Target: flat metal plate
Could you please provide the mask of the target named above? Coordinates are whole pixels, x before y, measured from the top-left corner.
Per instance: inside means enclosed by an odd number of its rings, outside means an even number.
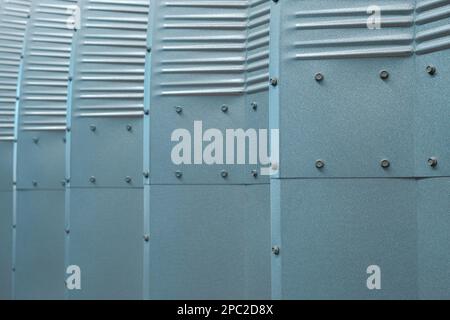
[[[8,300],[12,298],[11,286],[12,284],[12,224],[13,214],[13,195],[11,190],[10,192],[4,191],[0,191],[0,300]]]
[[[17,185],[18,189],[56,189],[65,190],[62,183],[65,179],[65,143],[64,141],[65,135],[64,131],[60,132],[49,132],[41,131],[39,132],[24,132],[20,134],[17,145]],[[34,140],[36,138],[40,140],[36,144]],[[37,186],[33,186],[33,182],[37,182]]]
[[[0,191],[11,191],[13,186],[12,182],[13,182],[13,142],[4,142],[0,141]]]
[[[281,177],[410,177],[414,175],[414,87],[410,81],[415,77],[413,53],[413,35],[414,1],[385,1],[380,7],[382,11],[382,22],[391,19],[392,23],[383,25],[380,30],[370,30],[365,23],[370,16],[366,11],[369,5],[367,1],[308,0],[304,1],[286,0],[274,5],[281,10],[281,30],[272,30],[280,33],[280,44],[273,43],[280,55],[279,61],[280,67],[272,77],[280,77],[278,89],[280,98],[278,107],[281,142]],[[381,168],[380,163],[383,159],[391,160],[391,166],[388,170]],[[325,169],[317,170],[314,163],[319,159],[325,161]],[[383,81],[379,75],[382,70],[389,71],[389,78]],[[320,72],[323,76],[323,81],[317,82],[314,76]]]
[[[450,227],[450,178],[431,178],[418,181],[418,204],[417,208],[418,218],[418,247],[419,275],[418,279],[419,283],[419,297],[422,299],[450,299],[450,235],[448,231]]]
[[[64,191],[17,191],[17,213],[16,246],[15,299],[64,299],[65,284],[64,251],[65,230],[64,225]]]
[[[270,248],[269,185],[232,186],[152,186],[150,188],[150,210],[150,256],[149,283],[151,299],[270,299]]]
[[[68,261],[68,265],[78,265],[81,269],[82,276],[81,281],[82,290],[69,291],[69,299],[143,299],[143,282],[142,278],[143,260],[143,189],[71,189],[70,198],[70,227]]]
[[[417,245],[416,184],[414,179],[307,179],[305,180],[274,180],[274,186],[278,183],[278,190],[272,194],[273,206],[280,209],[272,211],[273,245],[281,246],[281,256],[273,256],[273,287],[279,289],[273,298],[292,299],[414,299],[418,297],[417,276]],[[369,290],[365,284],[369,276],[366,271],[371,264],[381,267],[381,290]]]

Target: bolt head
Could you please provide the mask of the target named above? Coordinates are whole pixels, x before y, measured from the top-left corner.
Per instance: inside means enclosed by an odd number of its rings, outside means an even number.
[[[322,160],[317,160],[315,164],[316,168],[319,169],[323,169],[325,166],[325,162]]]
[[[426,67],[426,72],[430,75],[435,75],[437,70],[435,66],[430,65]]]
[[[381,71],[380,72],[380,77],[382,80],[386,80],[388,79],[390,75],[388,71],[384,70],[383,70]]]
[[[150,174],[148,173],[150,172],[147,171],[143,172],[143,174],[144,178],[148,179]]]
[[[176,113],[181,114],[183,112],[183,108],[180,106],[176,106],[175,109]]]
[[[89,179],[89,182],[93,184],[96,183],[96,178],[93,176],[92,175]]]
[[[277,256],[280,254],[280,248],[277,246],[273,246],[272,249],[272,253]]]
[[[223,113],[227,113],[229,111],[229,107],[227,105],[223,105],[221,108],[221,109]]]
[[[252,170],[252,172],[251,173],[254,178],[257,178],[258,176],[258,171],[256,170]]]
[[[148,235],[144,235],[143,238],[145,242],[149,242],[150,238],[150,236]]]
[[[428,165],[433,168],[434,168],[438,165],[438,161],[437,158],[433,157],[432,157],[428,159]]]
[[[90,130],[93,132],[95,132],[97,129],[95,125],[90,125]]]
[[[32,181],[32,185],[35,187],[39,186],[38,185],[37,181]]]
[[[149,115],[149,110],[144,110],[144,115]]]
[[[384,158],[381,162],[381,167],[385,169],[389,168],[391,164],[389,160],[385,159]]]
[[[175,174],[176,178],[181,179],[183,175],[184,174],[180,171],[176,171]]]
[[[278,84],[278,79],[276,78],[271,78],[270,80],[270,84],[274,87],[276,87]]]
[[[324,79],[324,75],[321,73],[317,73],[315,76],[315,80],[318,82],[322,82]]]
[[[229,175],[227,171],[223,170],[221,173],[221,177],[223,178],[227,178],[228,176]]]
[[[255,112],[258,108],[258,104],[256,102],[252,102],[251,105],[252,108]]]
[[[128,176],[125,178],[125,182],[129,184],[132,182],[132,178]]]

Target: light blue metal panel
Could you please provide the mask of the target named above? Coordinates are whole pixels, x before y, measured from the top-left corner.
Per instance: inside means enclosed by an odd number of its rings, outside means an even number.
[[[143,255],[143,212],[142,190],[136,189],[71,189],[71,212],[69,242],[68,265],[78,265],[81,269],[81,290],[69,291],[69,298],[74,299],[142,299],[143,281],[142,277]]]
[[[142,125],[144,94],[144,67],[146,52],[146,36],[149,0],[100,2],[93,0],[81,0],[81,25],[75,41],[75,55],[72,60],[73,66],[73,78],[71,102],[70,163],[71,187],[129,187],[142,186],[143,159],[142,150]]]
[[[16,89],[23,46],[23,42],[27,24],[31,1],[29,0],[18,1],[4,0],[0,9],[0,141],[12,140],[14,135],[14,114],[16,98]]]
[[[149,194],[145,195],[150,197],[150,274],[149,283],[151,299],[268,299],[270,295],[270,241],[267,236],[270,232],[268,205],[269,186],[265,185],[235,186],[161,186],[151,185]]]
[[[16,157],[17,183],[19,189],[39,188],[44,189],[53,188],[63,189],[62,182],[65,178],[64,165],[64,143],[66,126],[67,88],[69,72],[69,62],[73,30],[68,22],[71,18],[72,12],[69,8],[78,2],[75,0],[48,0],[33,3],[29,27],[26,37],[26,44],[19,87],[20,100],[18,101],[17,130],[17,144]]]
[[[0,191],[12,191],[13,185],[13,143],[8,141],[0,141]]]
[[[21,191],[16,194],[17,216],[15,266],[15,299],[64,299],[64,283],[66,278],[64,266],[64,191],[49,191]]]
[[[305,180],[281,180],[279,187],[280,206],[276,215],[279,221],[273,221],[273,246],[280,246],[280,256],[273,256],[273,263],[279,272],[273,278],[273,286],[279,288],[281,296],[273,298],[293,299],[417,299],[417,220],[415,203],[416,185],[414,180],[402,179],[307,179]],[[378,265],[381,269],[381,290],[369,290],[366,285],[369,276],[366,272],[370,265]]]
[[[267,90],[268,71],[268,35],[267,31],[269,11],[267,1],[176,1],[168,3],[164,1],[157,1],[153,40],[151,98],[150,108],[151,136],[150,148],[151,184],[198,184],[261,183],[263,179],[255,180],[251,171],[258,166],[217,164],[213,165],[175,165],[171,158],[171,152],[176,143],[171,141],[171,136],[175,129],[185,129],[189,131],[194,142],[194,121],[202,121],[203,132],[211,128],[218,129],[224,134],[226,129],[246,129],[254,124],[259,125],[258,118],[265,119],[260,115],[267,111],[263,98],[264,94],[256,95]],[[262,105],[258,112],[253,112],[251,104],[254,100]],[[225,178],[221,176],[224,169],[228,174]],[[182,177],[176,175],[177,170],[182,173]]]
[[[0,300],[12,299],[12,224],[13,214],[12,216],[13,196],[12,191],[0,191]]]
[[[416,88],[416,151],[417,175],[422,177],[431,176],[450,176],[450,111],[449,104],[450,94],[448,89],[450,81],[450,38],[449,34],[450,20],[448,16],[449,4],[445,1],[433,1],[419,0],[417,5],[416,28],[416,50],[417,54],[416,61],[417,80],[415,84]],[[430,166],[429,159],[434,157],[437,161],[437,166]]]
[[[414,175],[414,125],[414,87],[410,82],[414,77],[413,41],[414,37],[414,0],[384,1],[380,5],[381,13],[381,29],[370,30],[367,25],[369,1],[357,1],[311,0],[304,1],[286,0],[272,5],[281,11],[280,29],[272,32],[279,32],[280,42],[271,44],[279,51],[279,70],[273,70],[271,77],[278,78],[277,90],[281,98],[278,105],[272,106],[279,111],[281,143],[281,177],[388,177],[397,176],[410,177]],[[316,160],[322,160],[326,166],[320,170],[316,168]],[[382,168],[380,164],[386,158],[392,165],[388,168]],[[383,80],[380,75],[385,70],[389,76]]]
[[[418,201],[418,234],[419,282],[419,297],[422,299],[450,299],[450,255],[449,251],[450,237],[449,233],[450,225],[450,178],[431,178],[427,179],[419,180],[417,197]]]

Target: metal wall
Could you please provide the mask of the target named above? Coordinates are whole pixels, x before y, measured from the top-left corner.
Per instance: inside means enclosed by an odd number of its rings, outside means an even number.
[[[72,39],[74,31],[67,26],[71,13],[67,10],[68,6],[78,4],[73,0],[33,1],[25,41],[24,52],[18,88],[17,113],[16,117],[15,176],[17,184],[14,194],[16,227],[14,237],[14,295],[16,299],[60,299],[64,297],[64,256],[64,196],[65,180],[64,161],[68,78]]]
[[[278,86],[271,88],[271,126],[281,130],[280,174],[272,180],[272,245],[280,247],[280,254],[272,257],[273,298],[289,299],[306,298],[448,298],[448,282],[437,279],[448,279],[447,240],[440,230],[448,228],[449,200],[448,192],[449,160],[448,136],[449,128],[448,90],[442,89],[448,85],[449,51],[448,1],[386,1],[381,4],[381,29],[370,30],[367,26],[369,1],[301,1],[287,0],[272,4],[273,14],[271,22],[271,77],[278,77]],[[382,271],[382,290],[368,290],[366,286],[366,268],[371,265],[379,265]],[[437,193],[444,198],[440,201],[434,200]]]
[[[30,8],[30,0],[18,1],[2,0],[0,3],[0,299],[9,299],[12,295],[12,271],[13,265],[12,261],[13,205],[13,152],[14,130],[14,119],[16,99],[16,92],[20,66],[23,42]]]

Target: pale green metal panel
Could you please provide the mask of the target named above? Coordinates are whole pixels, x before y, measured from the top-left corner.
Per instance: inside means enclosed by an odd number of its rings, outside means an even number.
[[[12,227],[13,223],[12,218],[12,212],[13,198],[12,191],[0,191],[0,242],[1,246],[0,251],[0,300],[8,300],[12,298]]]

